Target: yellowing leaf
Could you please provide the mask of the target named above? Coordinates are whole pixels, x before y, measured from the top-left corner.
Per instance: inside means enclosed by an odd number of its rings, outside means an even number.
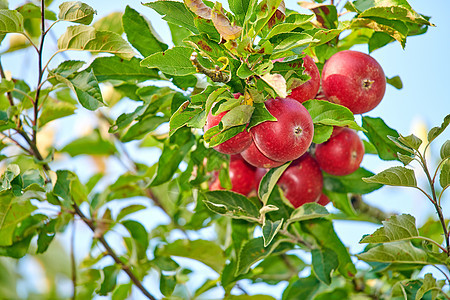
[[[269,73],[262,76],[260,77],[269,85],[270,85],[281,98],[286,98],[287,96],[287,86],[285,78],[282,75],[278,74],[269,74]]]
[[[185,5],[193,12],[198,16],[202,17],[202,18],[210,20],[212,17],[211,18],[212,11],[210,7],[206,6],[202,0],[184,0]]]
[[[233,40],[239,37],[242,31],[242,27],[232,24],[225,14],[223,12],[221,3],[216,3],[212,12],[212,20],[215,27],[220,34],[223,39],[228,40]]]

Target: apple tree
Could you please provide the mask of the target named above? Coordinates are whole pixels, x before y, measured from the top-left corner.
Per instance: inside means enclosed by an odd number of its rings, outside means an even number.
[[[58,6],[44,0],[13,7],[0,0],[0,32],[5,50],[0,57],[3,61],[18,51],[31,48],[38,69],[31,82],[28,75],[6,71],[0,62],[0,129],[1,133],[0,244],[0,296],[9,299],[26,297],[89,299],[101,294],[112,298],[189,299],[318,299],[449,299],[450,233],[440,201],[450,183],[450,141],[443,142],[436,167],[431,168],[427,153],[429,146],[449,125],[450,115],[428,132],[427,142],[414,135],[402,135],[379,118],[369,114],[382,100],[388,83],[401,90],[401,78],[384,73],[381,65],[369,55],[352,49],[355,45],[367,44],[369,53],[393,42],[404,48],[408,37],[424,34],[431,25],[430,17],[419,14],[406,0],[300,1],[296,10],[287,8],[283,0],[230,0],[226,3],[197,0],[173,1],[169,0],[141,3],[149,11],[154,10],[169,26],[171,43],[165,43],[146,15],[131,7],[93,20],[99,9],[82,2],[63,2]],[[364,202],[364,196],[386,185],[418,189],[436,212],[436,218],[418,228],[412,214],[390,215]],[[361,253],[351,253],[336,233],[332,221],[337,219],[381,224],[377,230],[361,237],[360,243],[367,245]],[[47,289],[19,288],[25,260],[39,262]],[[63,135],[82,123],[83,114],[95,127],[61,145],[47,131],[57,124]],[[381,160],[396,161],[398,165],[376,174],[360,165],[364,155],[376,156]],[[86,256],[77,257],[77,243],[88,243]],[[429,186],[419,185],[415,173],[423,170]],[[433,266],[443,274],[418,274],[426,266]],[[149,228],[145,222],[161,216],[167,220]],[[211,276],[198,276],[197,264],[207,269]],[[136,153],[145,149],[151,156],[139,161]],[[277,296],[270,292],[271,286],[283,287]],[[65,26],[62,33],[56,36],[58,26]],[[81,52],[83,59],[70,59]],[[114,162],[120,167],[108,168]],[[50,46],[55,36],[55,49]]]

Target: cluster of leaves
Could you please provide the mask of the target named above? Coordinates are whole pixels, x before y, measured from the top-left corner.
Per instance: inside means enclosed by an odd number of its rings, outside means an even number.
[[[341,214],[331,214],[322,206],[312,202],[294,210],[275,183],[289,164],[267,172],[260,185],[259,194],[249,198],[229,191],[207,191],[212,170],[220,170],[221,182],[228,182],[228,157],[209,148],[255,125],[273,118],[265,108],[264,101],[271,97],[284,97],[294,88],[309,79],[302,66],[304,53],[316,57],[320,66],[334,53],[365,42],[371,52],[397,39],[404,47],[407,36],[424,33],[430,24],[427,18],[416,13],[405,0],[347,2],[346,8],[354,17],[342,22],[335,6],[322,3],[299,3],[314,14],[302,14],[286,9],[282,0],[229,1],[230,13],[218,3],[188,0],[184,2],[158,1],[144,4],[162,15],[169,25],[173,47],[164,43],[144,16],[129,6],[121,13],[114,13],[93,23],[95,10],[82,2],[63,2],[58,14],[30,3],[12,10],[5,6],[0,9],[0,34],[16,33],[26,38],[17,43],[11,36],[8,52],[34,47],[40,64],[37,87],[33,89],[23,79],[2,77],[0,84],[0,127],[3,137],[0,146],[2,153],[20,153],[1,157],[6,168],[1,178],[0,199],[0,255],[19,259],[29,253],[48,253],[56,242],[55,236],[70,229],[80,219],[94,232],[89,257],[73,263],[72,279],[76,296],[83,299],[111,293],[114,300],[127,298],[134,283],[149,299],[155,299],[140,282],[153,270],[159,274],[159,292],[166,297],[196,298],[213,289],[220,289],[230,299],[265,299],[262,295],[234,297],[234,289],[242,279],[273,285],[283,281],[289,282],[282,299],[330,299],[331,295],[340,299],[362,296],[373,297],[407,294],[418,299],[427,293],[434,299],[442,284],[428,275],[423,279],[410,280],[420,265],[441,264],[449,257],[436,237],[442,229],[427,222],[418,232],[411,216],[393,217],[371,237],[365,237],[362,242],[383,244],[372,247],[357,257],[374,264],[371,271],[357,270],[347,249],[334,231],[332,218],[379,222],[379,218],[354,208],[350,196],[370,193],[385,184],[413,186],[409,169],[395,169],[376,175],[363,168],[348,176],[325,176],[324,191]],[[311,100],[304,103],[312,117],[315,128],[314,143],[322,143],[330,137],[333,126],[347,126],[364,132],[366,152],[387,160],[410,162],[417,157],[420,144],[414,137],[403,137],[378,118],[364,117],[361,127],[347,108],[324,101]],[[74,114],[79,106],[97,112],[98,128],[60,148],[41,149],[38,133],[55,120]],[[111,157],[121,160],[129,169],[105,185],[107,174],[102,170],[83,183],[73,171],[55,169],[54,161],[62,152],[72,156]],[[146,199],[162,210],[170,221],[149,231],[131,215],[149,206],[133,203],[137,196]],[[194,292],[185,287],[193,270],[172,257],[184,257],[200,261],[218,274],[218,279],[208,279]],[[73,23],[58,40],[56,52],[43,64],[44,39],[55,23],[64,21]],[[147,165],[133,161],[124,143],[139,141],[139,147],[157,149],[162,153],[155,164]],[[91,62],[68,60],[51,69],[51,63],[56,54],[70,50],[87,51],[95,56]],[[202,135],[197,129],[202,128],[211,109],[215,112],[230,110],[225,120]],[[449,162],[447,142],[442,149],[441,184],[444,190],[448,185]],[[134,101],[134,111],[124,111],[117,119],[108,109],[96,110],[102,106],[116,107],[118,102]],[[118,254],[108,242],[108,236],[115,230],[126,230],[121,237],[125,248]],[[212,227],[217,235],[214,240],[192,239],[189,233]],[[442,126],[432,131],[430,141],[448,126],[448,118]],[[130,282],[117,284],[120,271],[130,276]],[[311,253],[311,264],[304,262],[298,253]],[[374,279],[383,284],[383,290],[365,283]],[[180,229],[187,239],[173,239],[173,233]],[[390,173],[400,172],[406,177],[397,182]],[[114,209],[123,199],[132,199],[124,208]],[[399,88],[402,82],[397,77],[387,81]],[[300,271],[310,268],[310,277],[299,277]],[[113,96],[105,97],[100,87],[109,88]],[[424,240],[432,244],[418,244],[416,240]],[[397,258],[396,248],[404,252]],[[351,33],[341,38],[343,30]],[[242,93],[237,100],[233,93]]]

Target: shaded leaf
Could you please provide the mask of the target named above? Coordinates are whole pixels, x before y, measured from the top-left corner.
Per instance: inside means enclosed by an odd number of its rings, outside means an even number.
[[[99,82],[107,81],[111,80],[136,81],[140,82],[153,79],[160,79],[160,77],[157,70],[153,69],[149,69],[141,66],[138,58],[133,58],[128,61],[116,56],[112,56],[108,57],[98,57],[94,60],[90,66],[94,72],[96,77]]]
[[[68,153],[72,157],[79,155],[111,155],[115,153],[116,149],[114,145],[111,141],[103,139],[99,131],[95,130],[90,134],[77,139],[63,147],[59,152],[64,152]]]
[[[390,217],[385,221],[382,222],[383,226],[375,231],[374,234],[366,235],[361,239],[360,243],[384,243],[421,238],[415,224],[415,218],[412,216],[407,214],[403,214],[398,216],[394,215]]]
[[[165,245],[159,250],[159,254],[166,256],[177,256],[189,258],[199,261],[210,267],[215,271],[219,273],[221,272],[225,264],[225,256],[223,251],[217,243],[205,240],[195,240],[191,241],[187,240],[176,240],[175,242]]]
[[[357,255],[358,258],[365,261],[372,262],[394,263],[401,264],[429,264],[426,253],[424,250],[415,247],[408,241],[402,241],[400,242],[395,242],[386,244],[382,244],[369,249],[368,251]]]
[[[437,284],[436,280],[431,273],[427,273],[424,277],[423,284],[417,292],[416,295],[415,300],[418,300],[423,299],[424,296],[427,292],[432,291],[432,299],[435,299],[437,295],[439,292],[440,288]]]
[[[264,205],[266,205],[270,195],[278,180],[286,169],[288,168],[291,162],[288,162],[279,167],[270,169],[263,177],[259,185],[258,192],[258,196]]]
[[[244,196],[230,191],[209,191],[204,194],[206,199],[204,201],[207,207],[212,211],[219,214],[238,219],[245,219],[253,221],[257,220],[259,217],[259,210],[254,203]]]
[[[440,173],[440,184],[443,189],[448,187],[450,184],[450,159],[447,159],[445,163],[442,165]]]
[[[305,300],[309,300],[313,299],[314,294],[316,293],[320,286],[320,281],[314,276],[309,276],[311,277],[302,278],[292,281],[284,291],[282,295],[282,300],[299,299]]]
[[[145,57],[146,57],[154,53],[164,51],[168,49],[167,45],[161,41],[161,38],[157,34],[150,23],[144,17],[131,7],[127,5],[124,12],[122,19],[124,30],[127,36],[127,40]]]
[[[103,268],[103,280],[101,284],[100,289],[96,291],[98,294],[104,296],[108,294],[109,292],[113,291],[116,286],[117,282],[117,277],[121,269],[120,268],[117,264],[107,266]]]
[[[331,273],[338,267],[339,263],[338,257],[336,253],[332,250],[325,247],[320,249],[314,249],[311,251],[312,261],[312,267],[317,278],[327,285],[331,284]]]
[[[343,106],[326,101],[322,100],[309,100],[303,103],[302,103],[311,115],[314,124],[327,125],[333,126],[348,127],[357,130],[363,130],[360,126],[355,123],[353,113],[347,108]]]
[[[283,224],[283,219],[273,222],[267,219],[266,218],[262,228],[263,234],[264,243],[264,247],[267,247],[272,241],[281,228]]]
[[[124,59],[128,60],[132,58],[135,54],[133,50],[125,40],[119,35],[117,33],[105,31],[97,31],[94,27],[83,25],[76,26],[72,26],[68,27],[65,33],[59,38],[57,43],[59,51],[74,50],[96,52],[94,53],[102,52],[114,54]]]
[[[343,193],[366,194],[376,190],[382,187],[382,184],[370,183],[364,182],[362,178],[369,177],[375,174],[363,168],[359,168],[354,172],[348,175],[342,176],[335,176],[325,173],[323,174],[324,186],[325,190],[326,189],[334,192]]]
[[[318,218],[326,217],[329,213],[326,208],[316,203],[306,203],[304,204],[293,211],[290,217],[287,221],[288,224],[301,221],[313,219]]]
[[[164,52],[155,53],[149,56],[141,61],[141,66],[149,68],[157,68],[164,73],[171,75],[179,76],[183,76],[193,74],[197,72],[190,59],[193,50],[189,48],[185,47],[174,47]]]
[[[443,123],[440,125],[442,126],[434,127],[429,131],[428,136],[428,142],[430,143],[440,135],[447,127],[450,123],[450,114],[445,117]]]
[[[21,6],[16,8],[16,10],[22,14],[25,19],[41,19],[41,8],[38,6],[32,3],[25,3],[25,4]],[[45,19],[48,20],[55,21],[56,19],[56,14],[52,11],[45,9]]]
[[[450,158],[450,140],[447,140],[441,147],[440,152],[440,156],[442,160],[449,158]]]
[[[71,22],[88,25],[92,22],[95,13],[97,12],[93,8],[86,4],[80,1],[72,1],[70,2],[64,2],[59,6],[59,10],[58,19]]]
[[[377,183],[386,185],[397,186],[413,187],[417,187],[417,179],[416,181],[414,170],[403,167],[392,167],[379,173],[373,176],[367,178],[363,178],[364,181],[370,183]]]

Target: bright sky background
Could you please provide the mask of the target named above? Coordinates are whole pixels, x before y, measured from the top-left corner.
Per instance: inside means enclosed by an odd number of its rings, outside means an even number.
[[[448,75],[450,68],[450,20],[448,16],[450,9],[450,0],[430,0],[426,1],[410,0],[410,4],[420,13],[432,17],[431,22],[437,26],[429,29],[425,35],[409,38],[404,51],[398,42],[373,52],[372,56],[378,60],[388,77],[399,75],[403,81],[404,88],[400,91],[388,86],[385,96],[379,107],[366,114],[373,117],[382,117],[387,124],[404,135],[414,133],[419,136],[424,130],[441,124],[444,117],[450,113],[450,98],[447,90],[450,86]],[[367,202],[384,210],[399,213],[412,213],[418,220],[419,225],[434,214],[432,206],[419,192],[401,188],[385,187],[365,197]],[[100,1],[85,1],[99,12],[94,21],[112,12],[119,11],[123,12],[127,4],[146,16],[163,39],[169,44],[168,27],[160,20],[160,16],[147,7],[142,6],[139,0],[125,1],[120,0]],[[37,75],[37,61],[35,51],[31,48],[12,55],[3,55],[2,60],[4,68],[12,72],[14,77],[26,79],[29,84],[35,84]],[[69,117],[56,124],[65,131],[56,135],[56,145],[63,146],[75,136],[80,135],[87,130],[86,126],[96,126],[92,122],[91,113],[80,107],[78,117]],[[371,224],[357,223],[345,221],[335,221],[336,231],[353,253],[361,251],[363,246],[357,244],[362,235],[373,232],[377,226]],[[157,208],[150,208],[144,212],[135,214],[131,217],[143,222],[148,231],[158,224],[167,220]],[[94,171],[83,169],[91,162],[83,157],[52,165],[56,168],[66,168],[76,171],[85,181]],[[77,258],[82,259],[88,251],[90,232],[80,224],[78,230]],[[201,264],[189,261],[189,265],[194,268],[196,277],[191,284],[195,286],[202,284],[201,280],[207,277],[214,277],[214,273]],[[374,173],[399,163],[385,163],[374,157],[366,157],[362,165]],[[136,143],[129,143],[128,146],[137,160],[149,163],[157,159],[157,153],[149,150],[133,150]],[[430,159],[432,166],[439,154],[439,146],[450,137],[450,129],[441,137],[434,142]],[[152,274],[144,283],[154,295],[160,296],[158,286],[154,284],[157,275]],[[264,291],[278,298],[286,284],[280,284],[275,288],[271,288]],[[56,51],[55,41],[50,36],[46,54]],[[67,24],[59,24],[54,27],[56,37],[63,33]],[[443,203],[445,216],[450,216],[449,194]],[[108,170],[124,171],[116,162],[109,161]],[[72,59],[89,58],[85,55],[71,52],[67,54]],[[112,235],[108,238],[120,249],[121,245],[117,235]],[[287,0],[287,8],[300,10],[295,1]],[[210,229],[201,233],[200,237],[206,239],[211,238],[213,233]],[[10,1],[10,8],[14,8],[25,1]],[[55,1],[51,7],[55,12],[62,1]],[[260,284],[249,291],[262,292]],[[367,46],[353,48],[367,53]],[[141,199],[135,199],[133,203],[149,203]],[[28,275],[32,278],[39,271],[35,269]],[[50,66],[54,67],[59,63],[57,58]],[[418,172],[418,177],[423,184],[423,178]],[[220,293],[209,296],[220,297]],[[199,237],[194,232],[191,237]],[[121,207],[128,203],[120,202]],[[6,41],[0,49],[4,49]],[[137,289],[135,295],[139,295]]]

